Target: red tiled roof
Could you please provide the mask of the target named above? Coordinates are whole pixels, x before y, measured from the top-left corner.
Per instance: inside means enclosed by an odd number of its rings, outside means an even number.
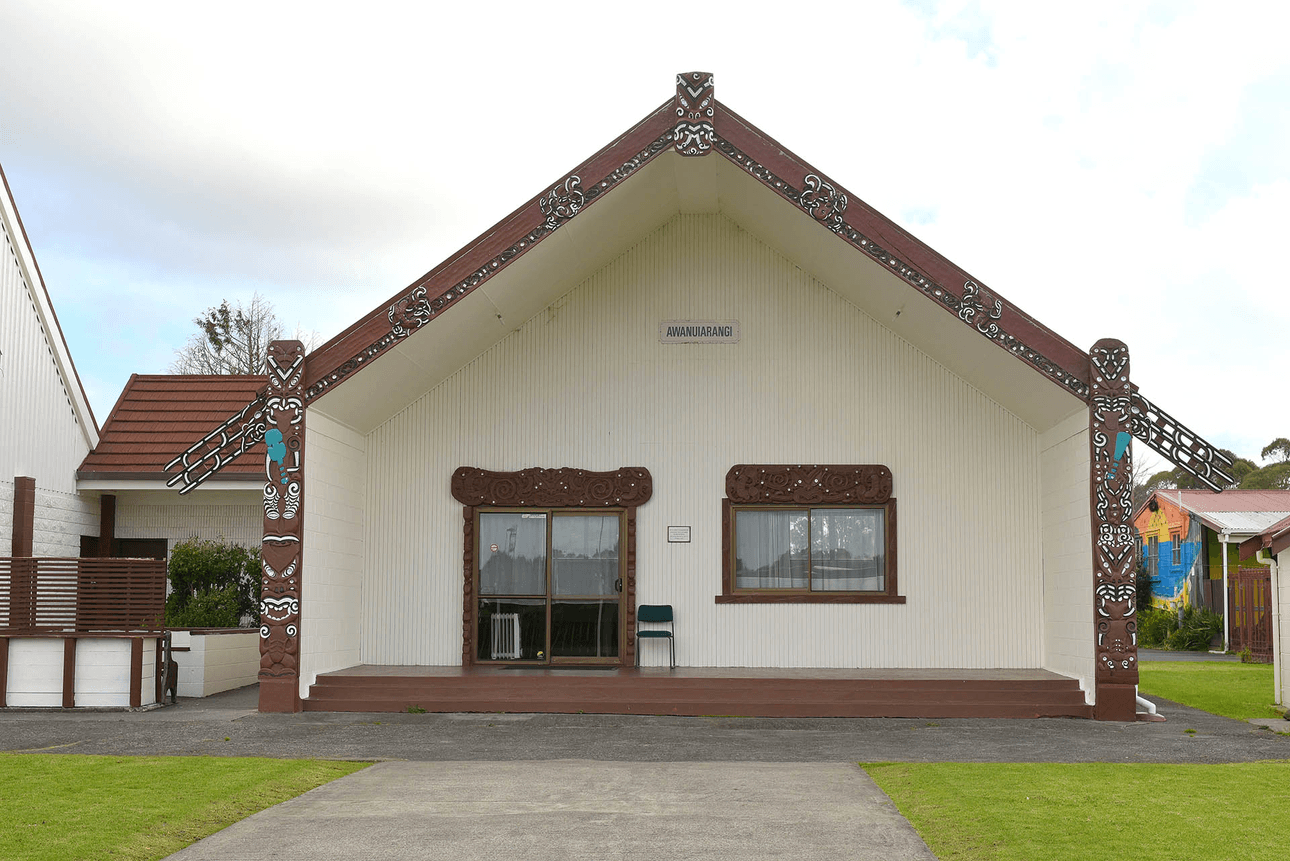
[[[255,398],[268,380],[263,376],[222,375],[218,376],[178,375],[132,375],[100,432],[99,443],[87,456],[77,471],[77,479],[166,479],[165,465]],[[240,456],[221,470],[221,479],[236,479],[252,476],[258,479],[264,474],[263,454],[252,450]]]
[[[1161,496],[1177,501],[1180,493],[1184,507],[1195,512],[1273,512],[1290,510],[1290,490],[1243,490],[1233,489],[1217,493],[1207,490],[1172,490],[1160,491]]]

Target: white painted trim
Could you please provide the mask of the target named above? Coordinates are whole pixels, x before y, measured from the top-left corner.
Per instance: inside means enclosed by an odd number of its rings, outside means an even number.
[[[78,491],[116,492],[121,491],[166,491],[178,494],[178,487],[168,487],[164,481],[133,480],[84,480],[78,479],[75,486]],[[238,491],[256,491],[262,486],[263,478],[257,475],[254,480],[239,481],[221,480],[209,480],[190,492],[197,495],[207,491],[229,490]]]

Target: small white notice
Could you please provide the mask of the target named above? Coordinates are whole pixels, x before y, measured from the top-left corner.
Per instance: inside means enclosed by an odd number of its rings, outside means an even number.
[[[690,543],[691,539],[691,526],[668,526],[667,531],[667,537],[668,543]]]
[[[668,320],[659,323],[659,341],[665,344],[690,343],[730,344],[740,341],[740,325],[738,320],[715,321],[709,320]]]

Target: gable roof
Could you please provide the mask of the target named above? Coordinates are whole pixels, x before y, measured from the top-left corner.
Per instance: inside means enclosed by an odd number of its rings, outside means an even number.
[[[676,213],[719,212],[1036,428],[1043,431],[1088,408],[1093,370],[1091,356],[1025,313],[716,100],[710,73],[688,72],[677,76],[676,96],[418,280],[307,356],[303,395],[307,406],[364,434],[493,345]],[[1112,405],[1132,417],[1133,434],[1216,489],[1223,486],[1225,457],[1134,389],[1128,403]],[[202,449],[205,439],[170,462],[189,487],[218,469],[222,458]],[[362,387],[347,384],[377,362],[383,372],[363,375]],[[240,437],[228,436],[229,453],[245,448]],[[452,325],[434,325],[451,310]],[[218,432],[227,437],[236,415]]]
[[[104,482],[117,486],[123,481],[166,482],[165,466],[177,448],[187,445],[256,397],[268,380],[265,376],[142,375],[131,375],[103,427],[98,444],[86,457],[77,470],[78,486],[105,489]],[[263,481],[264,461],[262,454],[246,451],[228,463],[220,475],[221,480]]]
[[[0,182],[3,186],[3,192],[0,196],[0,228],[7,234],[19,268],[26,283],[33,307],[44,331],[51,355],[76,420],[88,446],[92,449],[98,442],[99,428],[77,372],[38,264],[2,166],[0,166]]]

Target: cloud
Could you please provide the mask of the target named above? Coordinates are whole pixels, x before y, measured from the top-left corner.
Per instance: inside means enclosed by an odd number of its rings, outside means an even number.
[[[698,67],[717,73],[717,97],[1024,310],[1084,348],[1106,335],[1128,341],[1143,391],[1205,435],[1281,436],[1290,431],[1290,407],[1236,420],[1211,407],[1214,394],[1256,385],[1286,361],[1286,350],[1263,333],[1286,322],[1277,230],[1290,203],[1286,104],[1290,72],[1272,5],[1089,2],[1078,8],[997,0],[795,6],[795,16],[767,18],[736,4],[706,6],[697,18],[586,3],[455,6],[375,3],[357,15],[352,6],[231,3],[213,7],[152,3],[14,3],[0,5],[0,29],[9,34],[0,62],[3,160],[65,326],[83,331],[85,349],[68,333],[79,366],[111,359],[144,371],[182,343],[191,317],[218,300],[265,293],[288,321],[331,335],[444,259],[667,99],[675,72]],[[148,327],[113,338],[95,308],[115,296]]]

